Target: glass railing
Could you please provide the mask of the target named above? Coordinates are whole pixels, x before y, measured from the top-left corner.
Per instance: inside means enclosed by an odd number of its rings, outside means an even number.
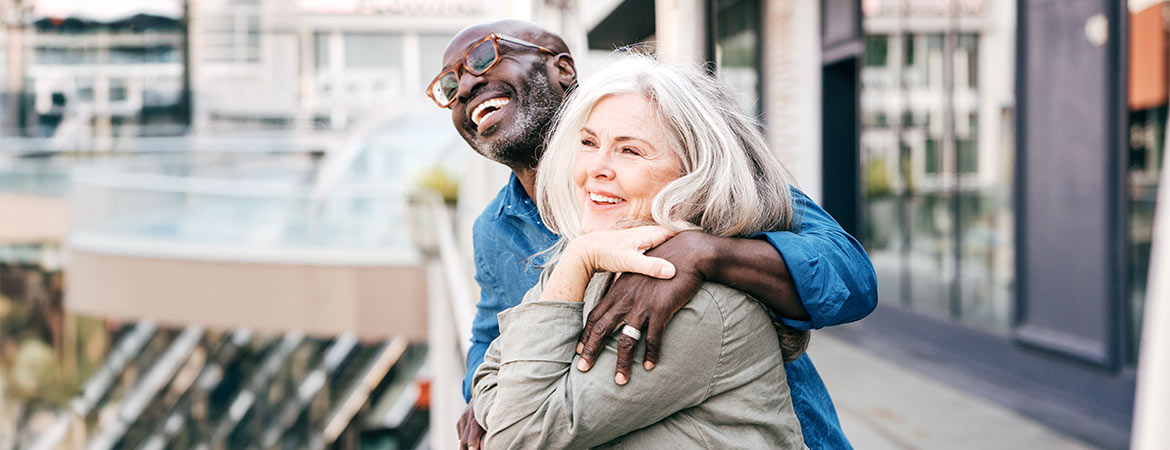
[[[86,170],[76,172],[71,199],[73,206],[71,247],[105,253],[198,258],[219,256],[235,259],[302,259],[326,262],[322,255],[339,255],[376,260],[412,251],[402,221],[406,202],[403,189],[394,186],[348,185],[336,188],[327,198],[314,198],[290,172],[271,176],[288,178],[265,181],[232,181],[144,172],[111,174]]]

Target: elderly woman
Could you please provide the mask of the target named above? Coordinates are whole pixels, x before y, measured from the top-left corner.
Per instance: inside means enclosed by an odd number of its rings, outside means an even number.
[[[715,81],[696,69],[665,65],[645,56],[631,56],[613,64],[578,87],[560,114],[537,178],[537,198],[542,218],[562,238],[539,282],[516,307],[499,314],[500,333],[474,377],[474,412],[487,430],[486,448],[805,448],[789,393],[779,341],[766,307],[731,287],[708,283],[667,325],[659,364],[622,387],[603,371],[583,372],[571,369],[584,319],[618,272],[648,269],[629,267],[630,253],[649,249],[679,231],[696,229],[720,236],[745,236],[764,231],[789,229],[793,222],[788,173],[769,150],[754,121],[743,114]],[[627,327],[617,345],[631,345],[639,338],[636,328]],[[659,259],[661,277],[670,277],[675,272],[668,262]],[[598,359],[613,362],[615,351],[611,347]]]

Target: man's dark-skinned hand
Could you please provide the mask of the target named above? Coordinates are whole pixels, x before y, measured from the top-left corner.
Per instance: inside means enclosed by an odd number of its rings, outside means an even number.
[[[676,268],[675,277],[668,279],[659,279],[631,273],[622,274],[589,314],[577,348],[579,370],[588,371],[612,334],[624,323],[642,331],[646,346],[643,367],[650,371],[659,360],[662,335],[668,322],[696,293],[704,281],[716,282],[737,288],[760,300],[782,316],[804,321],[808,318],[783,259],[772,245],[763,240],[718,237],[695,231],[681,233],[644,254],[669,260]],[[628,382],[637,341],[623,333],[617,341],[617,366],[615,372],[615,382],[621,386]]]
[[[473,404],[469,402],[464,412],[461,416],[457,424],[457,432],[459,436],[459,449],[462,450],[476,449],[481,448],[485,431],[475,418]]]

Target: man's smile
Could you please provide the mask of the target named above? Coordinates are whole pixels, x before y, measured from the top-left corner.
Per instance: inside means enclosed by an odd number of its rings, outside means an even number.
[[[471,120],[479,127],[482,132],[486,119],[498,112],[505,106],[509,104],[511,100],[508,97],[502,96],[489,99],[482,102],[473,108],[471,115]]]

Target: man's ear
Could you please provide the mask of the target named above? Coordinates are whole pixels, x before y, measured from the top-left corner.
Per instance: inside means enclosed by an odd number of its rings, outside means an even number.
[[[552,73],[555,82],[559,84],[563,90],[567,90],[577,82],[577,74],[573,57],[567,53],[560,53],[552,59],[555,69]]]

